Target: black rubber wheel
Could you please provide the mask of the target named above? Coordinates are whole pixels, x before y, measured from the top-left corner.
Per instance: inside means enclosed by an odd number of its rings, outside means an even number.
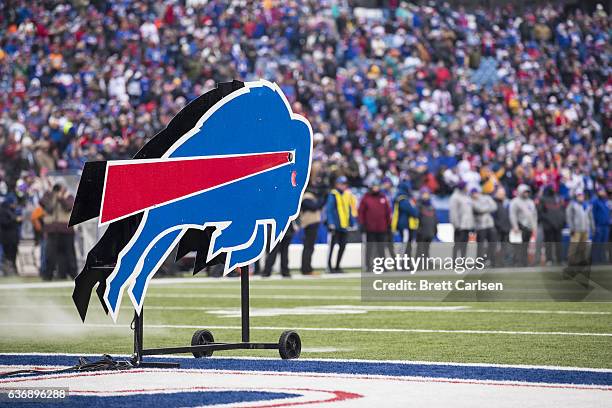
[[[281,334],[279,341],[279,353],[282,359],[296,359],[300,357],[301,351],[301,340],[297,332],[293,331],[286,331]]]
[[[209,344],[214,342],[214,338],[212,332],[203,328],[202,330],[198,330],[193,334],[191,342],[192,346]],[[208,357],[212,356],[213,352],[212,350],[202,352],[193,352],[194,358]]]

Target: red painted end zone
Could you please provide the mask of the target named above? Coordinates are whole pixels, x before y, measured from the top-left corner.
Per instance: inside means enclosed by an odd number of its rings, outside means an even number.
[[[176,159],[162,159],[140,163],[136,161],[108,165],[100,222],[104,223],[195,193],[209,189],[271,169],[290,162],[290,151],[218,157],[212,157]]]

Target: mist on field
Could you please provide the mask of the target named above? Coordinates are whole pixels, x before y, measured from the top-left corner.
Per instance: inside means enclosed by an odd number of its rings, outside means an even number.
[[[30,291],[15,290],[11,291],[4,291],[0,295],[3,299],[0,305],[0,331],[4,337],[11,336],[19,337],[24,336],[33,337],[33,335],[72,336],[83,334],[86,330],[81,321],[76,310],[72,304],[70,297],[70,293],[66,293],[66,297],[58,296],[56,292],[51,296],[47,297],[43,291],[37,291],[33,293]]]
[[[130,327],[134,312],[130,310],[131,303],[127,297],[123,299],[125,303],[117,323],[113,323],[112,319],[105,314],[94,291],[90,300],[89,308],[85,324],[81,321],[79,314],[72,301],[72,289],[68,290],[53,288],[46,289],[40,288],[35,289],[8,288],[0,290],[0,338],[7,339],[11,338],[32,340],[38,338],[42,340],[46,339],[50,342],[59,338],[72,338],[76,341],[85,341],[89,338],[116,337],[125,338],[128,352],[132,334]],[[172,335],[174,331],[161,327],[152,328],[157,335]]]

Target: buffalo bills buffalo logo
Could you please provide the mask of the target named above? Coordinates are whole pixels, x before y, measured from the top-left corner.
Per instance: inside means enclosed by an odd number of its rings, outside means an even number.
[[[281,240],[291,221],[297,217],[302,195],[308,182],[312,150],[312,131],[307,119],[294,113],[279,87],[264,80],[241,84],[236,81],[207,99],[196,100],[175,117],[166,130],[151,140],[148,154],[141,153],[132,160],[104,162],[103,166],[85,168],[72,217],[71,225],[98,214],[100,225],[109,225],[109,230],[89,254],[86,266],[79,276],[73,297],[84,319],[89,293],[98,280],[98,293],[107,311],[116,320],[123,293],[126,289],[137,312],[141,310],[149,281],[175,247],[184,254],[185,248],[199,251],[200,267],[216,259],[223,259],[225,275],[236,268],[253,262],[263,255],[269,234],[272,248]],[[175,134],[189,120],[196,122],[183,134]],[[85,204],[92,201],[92,194],[100,202],[93,211]],[[98,264],[112,264],[103,272],[93,272]],[[150,152],[164,150],[159,158]],[[204,109],[199,109],[194,103],[203,103]],[[97,179],[103,179],[101,192],[99,186]]]

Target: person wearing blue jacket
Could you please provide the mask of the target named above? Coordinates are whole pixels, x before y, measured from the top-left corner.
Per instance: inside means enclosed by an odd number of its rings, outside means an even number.
[[[399,184],[397,193],[393,202],[392,223],[392,232],[399,232],[403,242],[407,235],[406,254],[412,257],[412,244],[416,239],[416,232],[419,226],[419,211],[411,192],[411,185],[409,181],[404,181]]]
[[[333,273],[339,273],[343,272],[340,267],[341,260],[347,243],[348,231],[354,227],[357,214],[356,199],[348,187],[348,181],[345,176],[341,176],[336,179],[335,186],[330,192],[326,203],[327,225],[329,232],[331,236],[327,263],[328,272]],[[334,268],[332,268],[332,257],[334,248],[337,243],[339,247]]]
[[[593,263],[606,263],[606,245],[608,244],[610,235],[611,213],[612,209],[608,200],[608,196],[606,190],[601,186],[597,188],[597,195],[592,201],[591,213],[593,232],[593,254],[592,259]]]

